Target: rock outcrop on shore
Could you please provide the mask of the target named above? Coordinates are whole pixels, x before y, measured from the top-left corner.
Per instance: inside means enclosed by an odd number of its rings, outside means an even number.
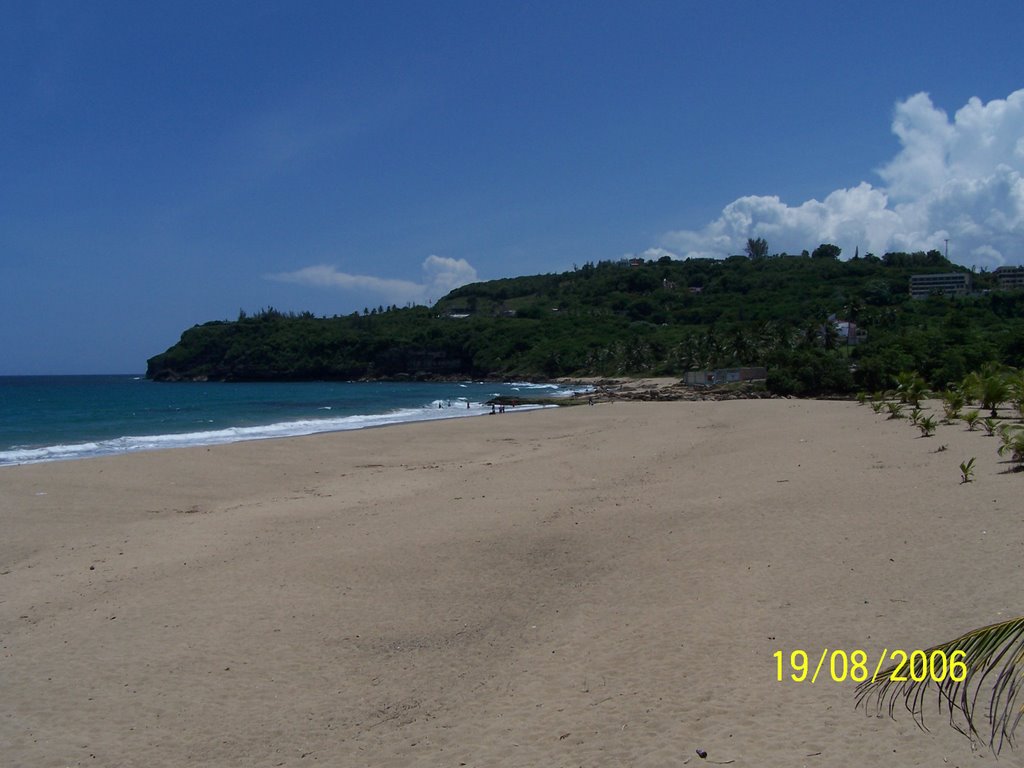
[[[780,397],[767,391],[764,387],[764,382],[753,382],[741,384],[733,384],[717,387],[694,387],[674,378],[643,378],[639,379],[619,378],[577,380],[574,382],[594,387],[590,396],[597,402],[626,401],[714,401],[752,399],[772,399]]]

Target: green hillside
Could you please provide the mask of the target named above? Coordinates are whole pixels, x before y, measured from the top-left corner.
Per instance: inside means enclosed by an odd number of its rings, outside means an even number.
[[[584,265],[566,273],[501,279],[462,286],[430,307],[368,309],[362,313],[327,318],[265,310],[233,321],[214,321],[188,329],[173,347],[149,360],[147,376],[160,380],[228,380],[470,377],[533,378],[582,375],[683,375],[687,370],[734,365],[767,365],[770,388],[783,393],[809,394],[889,387],[896,371],[916,369],[934,386],[942,386],[991,361],[1017,366],[1024,364],[1024,293],[988,291],[995,285],[988,274],[972,275],[977,296],[910,300],[908,287],[911,274],[968,271],[948,262],[937,251],[838,260],[838,247],[822,245],[811,254],[747,258],[604,262]],[[854,322],[867,338],[859,345],[846,344],[828,317]]]

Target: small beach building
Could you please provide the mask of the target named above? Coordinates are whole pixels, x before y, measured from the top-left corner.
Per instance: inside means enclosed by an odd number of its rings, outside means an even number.
[[[737,383],[747,381],[765,380],[767,375],[766,368],[758,366],[695,371],[688,371],[684,377],[684,383],[690,386],[701,387],[708,387],[731,383]]]
[[[853,346],[867,341],[867,332],[857,326],[854,322],[847,320],[840,320],[834,314],[828,318],[835,328],[838,346]]]

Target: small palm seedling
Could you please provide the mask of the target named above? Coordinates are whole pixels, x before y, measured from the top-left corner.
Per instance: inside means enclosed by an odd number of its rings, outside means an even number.
[[[927,386],[922,377],[916,371],[900,372],[896,377],[897,385],[895,392],[896,395],[902,403],[907,403],[915,407],[919,406],[921,400],[928,396]]]
[[[1024,425],[1020,424],[1014,424],[1006,422],[1002,422],[996,430],[1001,440],[1003,445],[1005,445],[1012,441],[1017,433],[1024,429]]]
[[[915,407],[911,412],[910,417],[910,421],[912,425],[917,426],[921,419],[923,414],[923,410],[919,407]]]
[[[1009,378],[1008,383],[1011,400],[1020,415],[1024,417],[1024,371],[1016,371]]]
[[[933,416],[929,415],[919,419],[916,423],[922,434],[922,437],[929,437],[933,435],[937,426],[937,422]]]
[[[865,391],[859,391],[856,395],[856,399],[859,405],[863,405],[867,402],[868,398],[868,393]]]
[[[944,414],[947,422],[960,417],[960,413],[965,404],[965,399],[963,393],[956,389],[945,390],[942,396]]]
[[[989,417],[983,419],[981,422],[986,432],[986,436],[995,436],[997,430],[1001,422],[999,419]]]
[[[1015,424],[1014,428],[1007,428],[1001,432],[1003,443],[998,450],[999,455],[1004,455],[1009,454],[1012,462],[1019,465],[1024,463],[1024,427]]]
[[[971,482],[974,476],[974,471],[975,457],[971,457],[969,460],[960,464],[960,469],[962,477],[961,484],[963,484]]]
[[[971,372],[965,376],[957,387],[958,390],[963,393],[966,402],[973,402],[978,401],[981,387],[981,375],[977,372]]]
[[[966,412],[963,416],[963,421],[967,424],[969,431],[974,431],[981,418],[979,410],[973,410]]]
[[[880,413],[885,404],[883,401],[874,401],[870,403],[872,409],[875,414]]]
[[[899,402],[886,402],[885,404],[889,413],[889,419],[896,419],[903,418],[902,411],[904,407],[904,404]]]

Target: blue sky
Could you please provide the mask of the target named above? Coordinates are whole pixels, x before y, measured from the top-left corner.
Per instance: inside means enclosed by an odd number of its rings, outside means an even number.
[[[860,253],[949,247],[953,261],[987,268],[1024,261],[1024,3],[1014,2],[437,2],[0,2],[0,292],[6,312],[0,328],[0,374],[139,372],[190,325],[267,307],[332,315],[383,304],[430,301],[464,281],[571,269],[574,264],[635,254],[723,256],[741,251],[747,237],[765,236],[772,252],[811,249],[826,241]]]

